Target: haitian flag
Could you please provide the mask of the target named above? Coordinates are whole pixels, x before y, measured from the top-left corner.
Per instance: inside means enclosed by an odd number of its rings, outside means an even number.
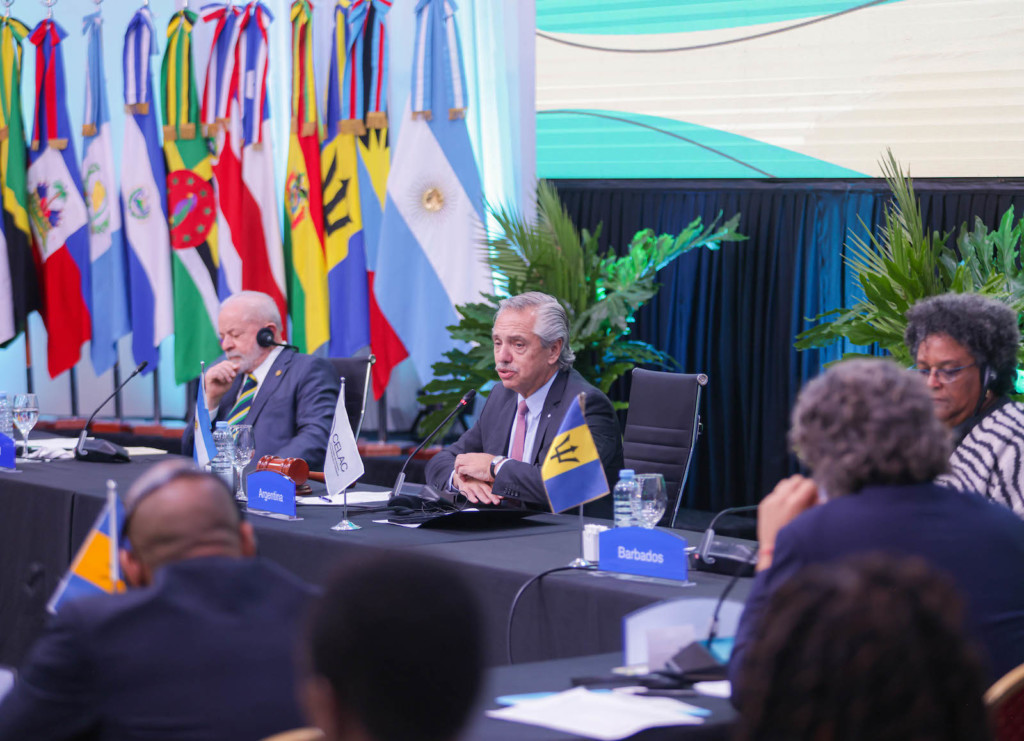
[[[21,105],[22,52],[21,42],[28,34],[28,28],[18,20],[0,15],[0,186],[3,208],[2,231],[3,244],[0,248],[8,273],[9,282],[6,293],[0,289],[0,314],[7,317],[0,322],[7,329],[0,332],[1,347],[26,329],[28,313],[41,309],[41,299],[27,208],[27,187],[26,183],[27,155]]]
[[[155,29],[149,7],[142,7],[131,18],[126,32],[123,56],[125,109],[130,115],[126,116],[121,183],[129,257],[133,357],[137,364],[147,360],[154,369],[159,364],[159,345],[174,331],[170,244],[166,200],[166,170],[158,134],[151,82],[150,58],[156,55]]]
[[[480,300],[481,293],[493,293],[493,284],[479,245],[484,238],[482,189],[463,113],[467,105],[465,81],[454,17],[455,4],[450,0],[419,0],[416,9],[416,41],[412,79],[412,111],[406,113],[387,185],[387,197],[381,231],[374,291],[382,310],[411,356],[422,384],[433,378],[432,366],[443,359],[443,353],[454,345],[446,327],[459,323],[456,305]]]
[[[328,80],[325,122],[327,134],[321,150],[321,170],[323,174],[324,223],[329,301],[330,338],[328,352],[329,357],[348,357],[370,344],[367,267],[360,201],[356,135],[342,132],[342,89],[347,51],[345,6],[339,1],[335,8],[330,69]]]
[[[182,9],[173,15],[168,26],[168,42],[162,65],[164,155],[167,161],[167,187],[174,300],[175,348],[175,380],[179,385],[194,378],[202,362],[211,361],[222,354],[216,327],[219,305],[217,286],[219,261],[217,251],[216,206],[209,144],[199,127],[199,103],[192,61],[191,38],[197,14]]]
[[[28,212],[38,259],[42,262],[43,317],[48,333],[48,369],[52,378],[71,368],[80,360],[82,343],[91,338],[91,304],[92,300],[88,213],[80,188],[80,180],[66,106],[63,60],[59,45],[67,34],[53,19],[45,19],[36,26],[28,39],[36,48],[36,104],[29,167],[27,172]]]
[[[386,111],[387,56],[384,17],[392,4],[384,0],[354,0],[347,13],[346,56],[343,87],[341,132],[357,135],[358,175],[362,221],[367,264],[368,301],[371,349],[376,359],[372,372],[374,398],[380,399],[387,387],[393,369],[408,357],[408,352],[379,306],[374,292],[386,188],[390,167],[390,152]]]
[[[83,32],[88,38],[85,90],[85,107],[82,130],[83,138],[82,187],[89,215],[89,237],[92,280],[92,303],[93,311],[91,353],[92,363],[97,375],[104,373],[117,362],[117,340],[130,332],[128,293],[128,278],[125,266],[125,248],[120,205],[115,184],[110,120],[105,83],[102,46],[102,18],[99,11],[83,17]]]
[[[288,302],[293,325],[293,342],[301,352],[313,352],[328,342],[330,334],[328,311],[327,273],[325,260],[323,199],[319,152],[319,137],[315,82],[312,63],[311,6],[309,0],[295,0],[291,6],[292,38],[292,82],[291,123],[284,197],[284,251],[288,290]]]

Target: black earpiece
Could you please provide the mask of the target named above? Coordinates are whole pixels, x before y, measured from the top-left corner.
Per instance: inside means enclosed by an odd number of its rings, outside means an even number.
[[[265,327],[258,330],[256,337],[257,343],[260,347],[272,347],[278,344],[274,339],[274,331],[269,327]]]

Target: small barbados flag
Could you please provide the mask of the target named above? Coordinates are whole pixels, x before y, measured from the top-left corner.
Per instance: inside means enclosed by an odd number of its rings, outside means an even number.
[[[608,493],[609,489],[600,458],[585,419],[584,412],[585,394],[580,393],[572,402],[550,447],[542,468],[542,475],[552,511],[559,512],[595,500]]]
[[[124,518],[123,507],[116,493],[116,484],[112,481],[107,481],[107,502],[46,607],[50,613],[56,614],[62,605],[69,601],[85,596],[125,591],[125,583],[121,580],[118,551],[118,541]]]

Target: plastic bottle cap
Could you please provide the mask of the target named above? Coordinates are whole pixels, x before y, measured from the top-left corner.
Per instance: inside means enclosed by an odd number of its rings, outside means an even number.
[[[619,478],[627,478],[627,477],[631,478],[635,476],[635,469],[621,469],[619,473]]]

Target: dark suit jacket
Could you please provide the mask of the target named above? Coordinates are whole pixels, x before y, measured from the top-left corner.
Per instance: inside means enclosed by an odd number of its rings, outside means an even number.
[[[771,620],[771,616],[763,614],[773,591],[807,564],[835,561],[846,556],[875,551],[918,556],[951,577],[964,595],[968,611],[968,629],[986,651],[993,680],[1024,661],[1024,523],[1007,509],[973,493],[964,493],[932,484],[869,487],[858,493],[840,497],[802,513],[778,534],[772,566],[756,576],[739,625],[729,670],[736,699],[740,685],[739,668],[746,648],[754,640],[760,619]]]
[[[250,741],[304,724],[296,698],[294,643],[314,590],[275,565],[259,559],[195,558],[161,568],[152,586],[115,595],[84,598],[66,604],[34,646],[14,688],[0,706],[0,738],[4,741],[82,738],[125,741],[147,739]]]
[[[581,392],[586,392],[585,417],[599,454],[610,486],[614,486],[623,463],[622,441],[617,418],[611,403],[603,393],[585,381],[579,373],[572,369],[558,372],[549,390],[538,424],[532,462],[510,461],[502,465],[493,484],[493,492],[512,501],[543,509],[549,510],[540,468],[571,400]],[[495,456],[508,454],[510,433],[516,412],[517,394],[499,384],[492,389],[476,424],[451,445],[432,458],[426,466],[426,481],[437,489],[445,488],[453,470],[455,457],[461,453],[484,452]],[[606,514],[600,509],[594,514]],[[606,509],[610,516],[610,504]]]
[[[327,441],[337,401],[340,384],[338,375],[327,360],[284,349],[277,358],[259,390],[245,422],[253,426],[255,441],[254,462],[266,455],[304,458],[312,470],[323,471]],[[240,373],[224,396],[212,421],[227,420],[245,377]],[[183,435],[183,454],[192,456],[194,443],[193,426],[191,419]]]

